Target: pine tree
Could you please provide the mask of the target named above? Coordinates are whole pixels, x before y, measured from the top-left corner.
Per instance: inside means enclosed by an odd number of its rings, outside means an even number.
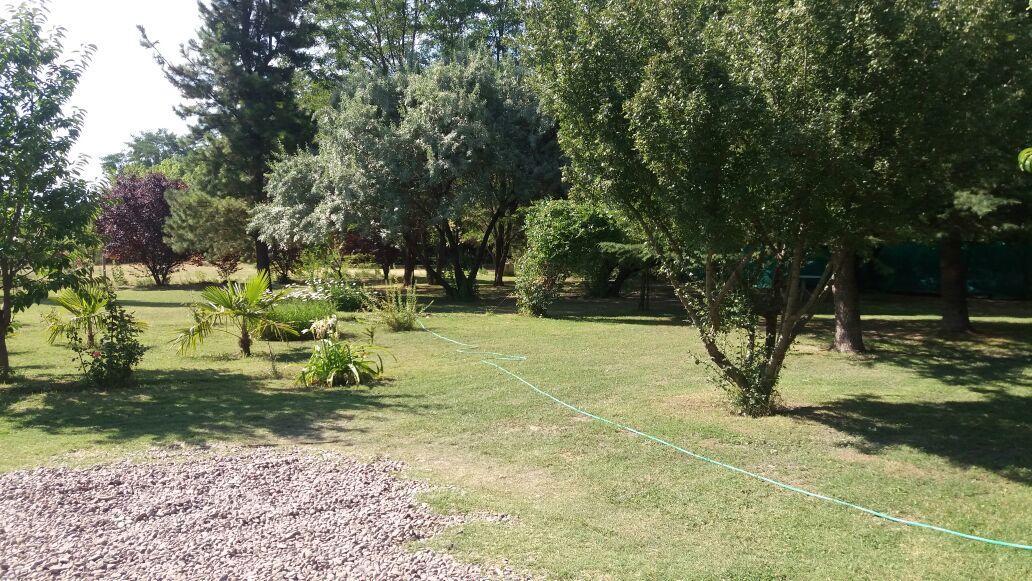
[[[193,132],[209,142],[202,160],[209,191],[257,202],[265,199],[265,176],[274,157],[282,149],[292,152],[307,146],[314,132],[312,121],[298,105],[293,88],[295,73],[307,67],[311,59],[308,49],[314,45],[315,29],[307,10],[311,0],[210,0],[198,4],[203,24],[194,39],[180,48],[181,62],[175,63],[167,58],[141,27],[142,44],[151,49],[170,82],[180,90],[187,103],[176,109],[181,117],[194,120]],[[255,253],[258,270],[269,270],[269,247],[256,239]]]

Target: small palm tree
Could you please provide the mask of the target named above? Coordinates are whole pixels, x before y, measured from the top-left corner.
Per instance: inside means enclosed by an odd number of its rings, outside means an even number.
[[[237,337],[241,353],[246,357],[251,356],[252,337],[271,336],[278,338],[296,336],[297,332],[287,324],[271,320],[270,315],[274,307],[283,300],[286,292],[270,292],[270,279],[268,273],[263,271],[253,276],[243,283],[230,282],[222,286],[210,286],[201,294],[205,302],[196,305],[192,308],[195,324],[181,332],[173,341],[182,353],[194,350],[211,334],[218,331]]]
[[[48,340],[52,345],[61,336],[74,329],[84,334],[87,348],[94,348],[96,344],[96,331],[105,313],[105,307],[113,298],[112,292],[106,285],[99,282],[89,282],[77,288],[66,288],[57,293],[53,300],[58,305],[71,314],[71,318],[66,320],[61,318],[56,310],[53,310],[43,318],[47,324]]]

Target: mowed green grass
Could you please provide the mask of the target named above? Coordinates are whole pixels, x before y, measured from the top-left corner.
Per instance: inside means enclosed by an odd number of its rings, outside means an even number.
[[[510,514],[508,522],[476,522],[451,529],[429,544],[468,560],[514,567],[558,578],[1030,578],[1031,552],[990,546],[891,523],[776,488],[691,458],[570,412],[452,345],[422,332],[377,334],[377,341],[391,350],[386,381],[372,390],[301,389],[292,382],[312,344],[277,344],[278,378],[265,357],[238,359],[231,337],[213,339],[196,357],[180,357],[166,343],[190,319],[186,306],[199,295],[196,284],[163,290],[138,288],[121,291],[122,302],[150,325],[144,338],[151,347],[132,389],[98,393],[75,388],[76,370],[65,347],[46,345],[40,318],[50,307],[40,306],[18,317],[26,324],[12,342],[19,381],[0,390],[0,470],[109,460],[157,444],[226,442],[330,447],[364,459],[382,455],[407,462],[407,475],[433,484],[425,499],[442,512]],[[937,336],[934,301],[922,299],[876,298],[866,302],[870,358],[850,358],[826,351],[831,323],[824,315],[792,353],[781,387],[788,410],[776,417],[753,419],[731,415],[696,359],[702,348],[671,302],[660,301],[654,314],[637,314],[634,301],[564,300],[551,320],[516,316],[502,293],[489,292],[479,305],[456,305],[437,299],[425,324],[444,335],[494,351],[528,356],[527,361],[502,364],[566,401],[712,457],[773,478],[893,514],[993,538],[1032,544],[1032,307],[1028,303],[973,301],[977,335],[955,341]],[[353,322],[348,328],[359,338],[365,323]]]

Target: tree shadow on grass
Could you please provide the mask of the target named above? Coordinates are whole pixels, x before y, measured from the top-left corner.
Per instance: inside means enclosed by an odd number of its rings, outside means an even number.
[[[977,390],[984,396],[980,399],[937,402],[892,401],[869,395],[853,396],[824,405],[791,409],[786,414],[802,419],[826,425],[859,439],[858,449],[866,453],[874,454],[887,447],[905,446],[944,458],[958,466],[984,468],[1011,480],[1025,484],[1032,484],[1032,397],[1024,397],[1001,390]]]
[[[977,388],[996,387],[1000,388],[1032,386],[1032,324],[1005,322],[979,322],[977,333],[958,335],[944,335],[939,330],[938,321],[868,319],[864,321],[865,342],[870,350],[869,356],[855,361],[862,366],[890,365],[908,369],[923,377],[934,379],[955,387]],[[834,324],[830,321],[821,321],[814,324],[807,334],[822,344],[831,345]]]
[[[413,397],[375,389],[312,389],[265,387],[262,381],[245,375],[214,370],[141,371],[137,373],[137,387],[100,392],[69,385],[50,385],[42,394],[38,383],[0,387],[0,416],[18,428],[38,429],[51,434],[94,433],[96,441],[113,442],[147,438],[157,441],[183,441],[202,443],[210,440],[283,438],[305,440],[324,440],[331,434],[336,437],[353,429],[347,423],[358,414],[371,415],[390,409],[413,413],[428,413],[429,406],[409,401]],[[13,405],[35,393],[42,397],[40,404]]]

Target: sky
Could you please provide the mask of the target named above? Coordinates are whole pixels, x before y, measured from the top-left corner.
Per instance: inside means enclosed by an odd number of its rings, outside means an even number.
[[[163,53],[170,58],[178,55],[178,46],[192,37],[199,26],[196,0],[50,0],[51,25],[66,28],[66,50],[73,50],[86,43],[96,45],[97,49],[90,66],[82,78],[72,104],[86,111],[85,128],[74,153],[90,156],[87,178],[101,178],[100,157],[116,152],[136,133],[164,128],[180,133],[186,132],[187,124],[174,113],[173,107],[181,102],[180,94],[167,81],[147,50],[140,46],[137,25],[144,25],[151,39],[158,41]],[[0,5],[7,5],[11,0],[0,0]]]

